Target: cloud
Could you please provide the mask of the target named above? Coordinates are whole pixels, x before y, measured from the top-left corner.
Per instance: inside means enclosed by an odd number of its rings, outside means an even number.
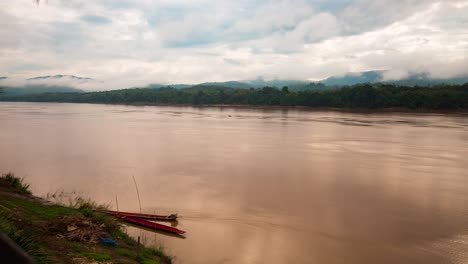
[[[386,78],[399,78],[411,73],[424,72],[436,77],[449,77],[467,73],[468,27],[468,1],[405,0],[401,1],[379,0],[241,0],[237,1],[179,0],[105,0],[101,1],[49,0],[48,4],[34,5],[28,0],[0,1],[0,72],[11,77],[8,81],[17,82],[33,76],[63,74],[93,77],[103,82],[80,84],[85,89],[111,89],[146,85],[150,83],[192,83],[210,81],[253,79],[258,77],[293,79],[318,79],[351,71],[388,70]]]

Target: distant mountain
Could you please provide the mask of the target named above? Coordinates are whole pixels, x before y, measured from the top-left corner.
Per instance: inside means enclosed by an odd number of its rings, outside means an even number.
[[[321,83],[322,83],[328,86],[340,86],[353,85],[363,83],[375,83],[379,82],[383,79],[383,75],[384,71],[367,71],[369,72],[353,73],[347,73],[346,75],[342,76],[333,76],[321,81]]]
[[[290,88],[293,87],[297,87],[306,85],[310,83],[311,82],[299,80],[265,80],[261,78],[255,80],[251,80],[243,81],[255,88],[270,87],[276,87],[281,88],[287,86]]]
[[[155,89],[169,87],[177,89],[184,89],[194,87],[212,87],[235,88],[248,89],[253,88],[274,87],[281,88],[285,86],[289,87],[291,91],[292,90],[296,90],[311,89],[314,85],[313,89],[317,89],[318,87],[323,88],[321,85],[315,86],[318,83],[312,83],[307,81],[293,80],[272,80],[266,81],[262,79],[255,80],[236,81],[216,82],[208,82],[197,84],[192,85],[184,84],[152,84],[144,88]]]
[[[396,85],[407,86],[431,86],[443,84],[454,85],[461,85],[467,83],[468,83],[468,76],[463,76],[451,78],[444,78],[446,79],[438,78],[431,78],[428,74],[422,73],[420,74],[415,74],[403,79],[395,81],[387,81],[384,83],[391,83]]]
[[[143,88],[151,89],[168,88],[168,87],[176,89],[183,89],[192,87],[194,85],[182,84],[149,84],[151,85],[145,87]]]
[[[144,88],[155,89],[164,88],[169,87],[177,89],[184,89],[193,87],[198,86],[222,87],[229,88],[241,88],[245,89],[252,88],[252,86],[245,82],[237,81],[229,81],[225,82],[208,82],[196,84],[152,84]]]
[[[167,88],[181,89],[194,88],[198,89],[203,88],[210,87],[210,89],[221,88],[235,88],[248,89],[252,88],[256,89],[266,87],[275,87],[280,89],[285,86],[289,88],[289,91],[314,91],[334,89],[339,89],[340,87],[366,83],[374,84],[378,83],[391,84],[402,86],[432,86],[444,84],[453,85],[459,85],[468,83],[468,76],[464,76],[444,79],[433,78],[428,74],[422,73],[418,74],[414,74],[400,80],[385,81],[384,78],[386,71],[366,71],[368,72],[348,73],[342,76],[333,76],[318,82],[313,82],[301,80],[265,80],[261,79],[238,81],[216,82],[208,82],[197,84],[152,84],[144,88],[152,89]]]
[[[253,87],[247,83],[238,81],[228,81],[226,82],[208,82],[199,84],[196,86],[215,86],[224,87],[235,88],[239,88],[248,89]]]
[[[274,87],[279,88],[288,87],[290,91],[304,91],[317,90],[328,89],[325,85],[319,82],[314,82],[298,80],[268,80],[258,79],[256,80],[249,80],[238,82],[233,81],[229,82],[211,83],[204,83],[213,86],[218,86],[236,88],[257,88],[255,89],[266,87]]]
[[[70,79],[82,81],[94,81],[94,79],[85,77],[81,77],[72,75],[49,75],[45,76],[40,76],[27,79],[29,81],[38,80],[42,80],[59,79]]]
[[[292,86],[288,86],[290,92],[291,91],[295,91],[293,92],[300,91],[317,91],[321,90],[330,89],[330,87],[329,87],[324,84],[320,82],[311,82],[302,85]]]
[[[84,91],[70,87],[63,86],[59,86],[37,85],[24,85],[26,86],[16,87],[5,87],[3,90],[3,95],[8,96],[26,95],[31,94],[54,93],[81,93]]]
[[[367,72],[353,73],[349,73],[343,76],[338,76],[330,77],[320,82],[328,86],[349,86],[364,83],[383,83],[399,85],[404,86],[432,86],[442,84],[447,84],[452,85],[459,84],[463,84],[468,82],[468,76],[463,76],[459,77],[442,79],[440,78],[432,78],[428,73],[423,73],[413,74],[405,78],[398,80],[392,80],[384,81],[384,75],[386,71],[369,71]]]

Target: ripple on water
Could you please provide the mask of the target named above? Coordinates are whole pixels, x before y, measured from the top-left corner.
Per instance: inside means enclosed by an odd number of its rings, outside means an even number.
[[[423,247],[423,249],[432,253],[440,256],[448,260],[448,263],[457,264],[468,264],[468,234],[461,234],[446,238],[440,239],[433,242],[428,245]]]

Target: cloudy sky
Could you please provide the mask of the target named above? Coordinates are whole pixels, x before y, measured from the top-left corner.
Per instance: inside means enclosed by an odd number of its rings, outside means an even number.
[[[398,79],[410,73],[426,72],[435,77],[450,77],[468,73],[468,0],[460,0],[240,0],[50,0],[35,4],[33,0],[0,0],[0,76],[7,76],[10,82],[19,82],[27,78],[43,75],[66,74],[94,78],[100,81],[87,84],[90,88],[110,89],[145,85],[151,83],[191,83],[262,78],[267,79],[294,79],[317,80],[333,75],[371,70],[387,70],[386,79]]]

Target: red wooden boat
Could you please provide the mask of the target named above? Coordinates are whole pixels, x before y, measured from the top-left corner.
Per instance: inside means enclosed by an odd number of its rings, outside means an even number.
[[[134,224],[153,229],[166,232],[178,234],[180,235],[186,233],[185,231],[172,227],[167,226],[141,219],[129,216],[121,215],[116,214],[115,216],[121,219],[130,223]]]
[[[139,213],[121,212],[117,211],[103,210],[104,211],[99,211],[110,215],[116,216],[119,215],[123,216],[127,216],[142,219],[152,220],[161,221],[176,221],[178,216],[176,215],[178,214],[165,215],[145,214]]]

